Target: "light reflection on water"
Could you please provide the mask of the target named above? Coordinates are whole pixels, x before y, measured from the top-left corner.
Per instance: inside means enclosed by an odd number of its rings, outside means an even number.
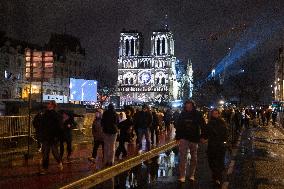
[[[120,174],[113,178],[92,188],[99,189],[103,189],[107,188],[112,189],[127,189],[144,188],[148,188],[148,185],[157,181],[158,178],[169,177],[176,175],[177,158],[177,154],[171,150],[161,154],[127,171]]]

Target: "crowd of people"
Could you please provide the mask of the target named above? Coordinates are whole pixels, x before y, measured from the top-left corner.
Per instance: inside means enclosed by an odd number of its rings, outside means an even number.
[[[110,166],[114,164],[115,159],[125,158],[128,154],[126,147],[126,143],[135,144],[138,151],[140,154],[144,150],[149,151],[153,147],[160,143],[159,136],[161,132],[165,131],[165,133],[171,133],[174,121],[174,116],[171,112],[167,110],[164,112],[155,108],[151,109],[148,105],[143,105],[141,109],[136,109],[132,107],[125,107],[125,110],[122,112],[116,112],[112,104],[109,104],[108,108],[104,113],[102,109],[96,109],[96,116],[92,128],[94,139],[94,145],[92,155],[89,160],[95,163],[97,156],[97,152],[100,145],[102,145],[103,153],[103,161],[105,166]],[[146,143],[146,147],[143,149],[143,138],[145,138]],[[118,147],[115,145],[118,140]]]
[[[115,159],[119,160],[127,157],[128,151],[125,143],[136,144],[136,148],[140,154],[144,150],[148,151],[159,144],[160,140],[159,136],[163,131],[168,137],[172,132],[174,127],[176,131],[175,136],[178,145],[179,155],[179,181],[183,183],[186,179],[186,175],[188,156],[188,151],[190,154],[189,180],[195,182],[195,173],[198,159],[197,154],[199,144],[208,143],[207,152],[209,166],[212,172],[212,180],[214,185],[221,186],[223,172],[225,168],[224,162],[226,151],[230,149],[229,147],[235,143],[243,128],[247,128],[258,125],[267,125],[272,117],[272,123],[275,125],[277,114],[269,108],[257,109],[250,108],[244,109],[232,108],[204,110],[199,110],[193,101],[189,100],[185,102],[182,110],[176,109],[174,112],[171,108],[163,109],[151,108],[144,104],[141,109],[128,106],[124,108],[123,112],[117,112],[112,104],[108,105],[107,110],[97,109],[95,113],[95,118],[92,125],[93,145],[92,156],[88,158],[92,163],[96,163],[97,152],[100,146],[102,146],[103,156],[103,165],[106,167],[114,165]],[[49,164],[49,155],[51,151],[58,164],[59,171],[63,169],[64,144],[66,143],[67,149],[67,162],[69,162],[72,154],[72,129],[76,127],[76,122],[73,120],[75,115],[67,111],[56,111],[56,103],[53,101],[48,102],[46,110],[38,113],[34,119],[33,124],[36,130],[39,148],[41,148],[42,156],[42,161],[40,174],[46,174]],[[143,148],[143,142],[144,137],[146,141],[146,147]],[[60,151],[58,151],[58,144],[60,144]],[[115,143],[118,142],[118,147]]]

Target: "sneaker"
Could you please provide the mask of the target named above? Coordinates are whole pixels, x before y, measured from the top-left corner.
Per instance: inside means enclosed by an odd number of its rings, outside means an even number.
[[[195,177],[193,176],[192,176],[188,179],[192,182],[196,181],[195,180]]]
[[[93,163],[95,163],[96,159],[92,157],[89,157],[88,160]]]
[[[182,177],[178,179],[179,182],[184,183],[185,183],[185,177]]]
[[[217,186],[221,186],[221,181],[217,180],[215,180],[215,185]]]
[[[40,175],[46,175],[47,173],[47,169],[41,168],[39,174]]]
[[[62,171],[63,169],[63,165],[61,161],[58,165],[57,165],[59,170]]]
[[[66,160],[67,165],[68,164],[72,163],[72,160],[70,158]]]

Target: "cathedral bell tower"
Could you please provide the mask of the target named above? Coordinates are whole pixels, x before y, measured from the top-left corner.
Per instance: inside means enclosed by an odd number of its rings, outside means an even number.
[[[151,38],[151,55],[156,56],[174,56],[174,45],[173,34],[168,30],[162,30],[153,32]]]
[[[120,38],[119,57],[127,57],[140,56],[142,53],[142,34],[136,31],[122,31],[120,34]]]
[[[165,17],[165,21],[163,29],[153,32],[151,38],[151,55],[154,56],[174,56],[174,41],[172,32],[169,29],[167,21],[167,14]]]

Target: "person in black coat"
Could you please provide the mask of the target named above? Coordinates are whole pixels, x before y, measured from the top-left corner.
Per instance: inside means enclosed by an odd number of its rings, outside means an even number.
[[[142,111],[138,112],[136,116],[135,123],[135,127],[137,128],[138,134],[138,140],[140,151],[142,150],[142,141],[144,135],[146,140],[146,145],[147,151],[151,149],[150,129],[152,125],[152,115],[150,111],[148,106],[143,104]]]
[[[167,109],[164,115],[164,121],[166,129],[167,134],[170,134],[172,130],[171,125],[171,124],[173,120],[173,116],[172,111],[171,109]]]
[[[42,117],[44,112],[43,111],[39,111],[41,112],[38,112],[34,118],[32,123],[35,130],[35,135],[37,142],[37,147],[39,152],[41,151],[42,135],[43,135],[42,130]]]
[[[125,158],[127,155],[127,151],[125,147],[125,142],[130,142],[132,136],[133,126],[134,125],[130,115],[130,111],[128,110],[125,112],[126,116],[126,120],[123,121],[118,124],[118,128],[120,131],[119,138],[118,136],[119,145],[116,151],[116,156],[118,160],[120,155],[122,153],[123,156],[121,157]]]
[[[152,112],[152,117],[153,119],[152,124],[150,129],[151,133],[151,144],[154,145],[154,142],[156,138],[156,146],[159,142],[159,125],[160,127],[158,117],[156,109],[153,109]]]
[[[202,114],[196,109],[196,104],[191,100],[187,100],[184,105],[184,109],[180,114],[176,128],[176,139],[179,145],[179,154],[180,158],[179,167],[179,182],[185,182],[186,169],[187,161],[187,155],[188,149],[190,150],[191,160],[190,159],[189,177],[190,181],[195,181],[195,172],[197,164],[197,154],[198,144],[202,138],[202,134],[204,129],[205,121]]]
[[[42,153],[43,157],[42,162],[42,168],[40,174],[45,174],[48,168],[49,164],[49,155],[51,149],[52,153],[58,164],[59,169],[61,170],[63,169],[62,160],[58,152],[58,142],[60,137],[61,131],[61,117],[55,110],[56,106],[56,102],[54,101],[49,101],[47,105],[47,109],[42,116],[42,125],[41,129],[42,133]]]
[[[70,159],[72,151],[72,129],[75,128],[75,124],[76,126],[74,119],[70,113],[71,112],[66,111],[62,111],[62,122],[60,142],[60,157],[63,158],[64,152],[64,143],[66,143],[67,147],[67,162],[70,162]]]
[[[222,178],[222,174],[225,168],[224,164],[226,148],[228,137],[228,131],[226,123],[221,117],[220,119],[220,113],[218,109],[213,109],[211,112],[211,117],[206,127],[205,126],[204,138],[209,140],[208,141],[208,147],[207,151],[208,159],[209,166],[212,172],[212,179],[215,185],[221,186]]]
[[[104,138],[104,157],[105,165],[107,166],[111,166],[114,164],[115,152],[115,144],[117,136],[118,130],[117,123],[118,125],[118,116],[114,108],[113,104],[109,104],[108,109],[103,114],[101,122],[103,128]]]

